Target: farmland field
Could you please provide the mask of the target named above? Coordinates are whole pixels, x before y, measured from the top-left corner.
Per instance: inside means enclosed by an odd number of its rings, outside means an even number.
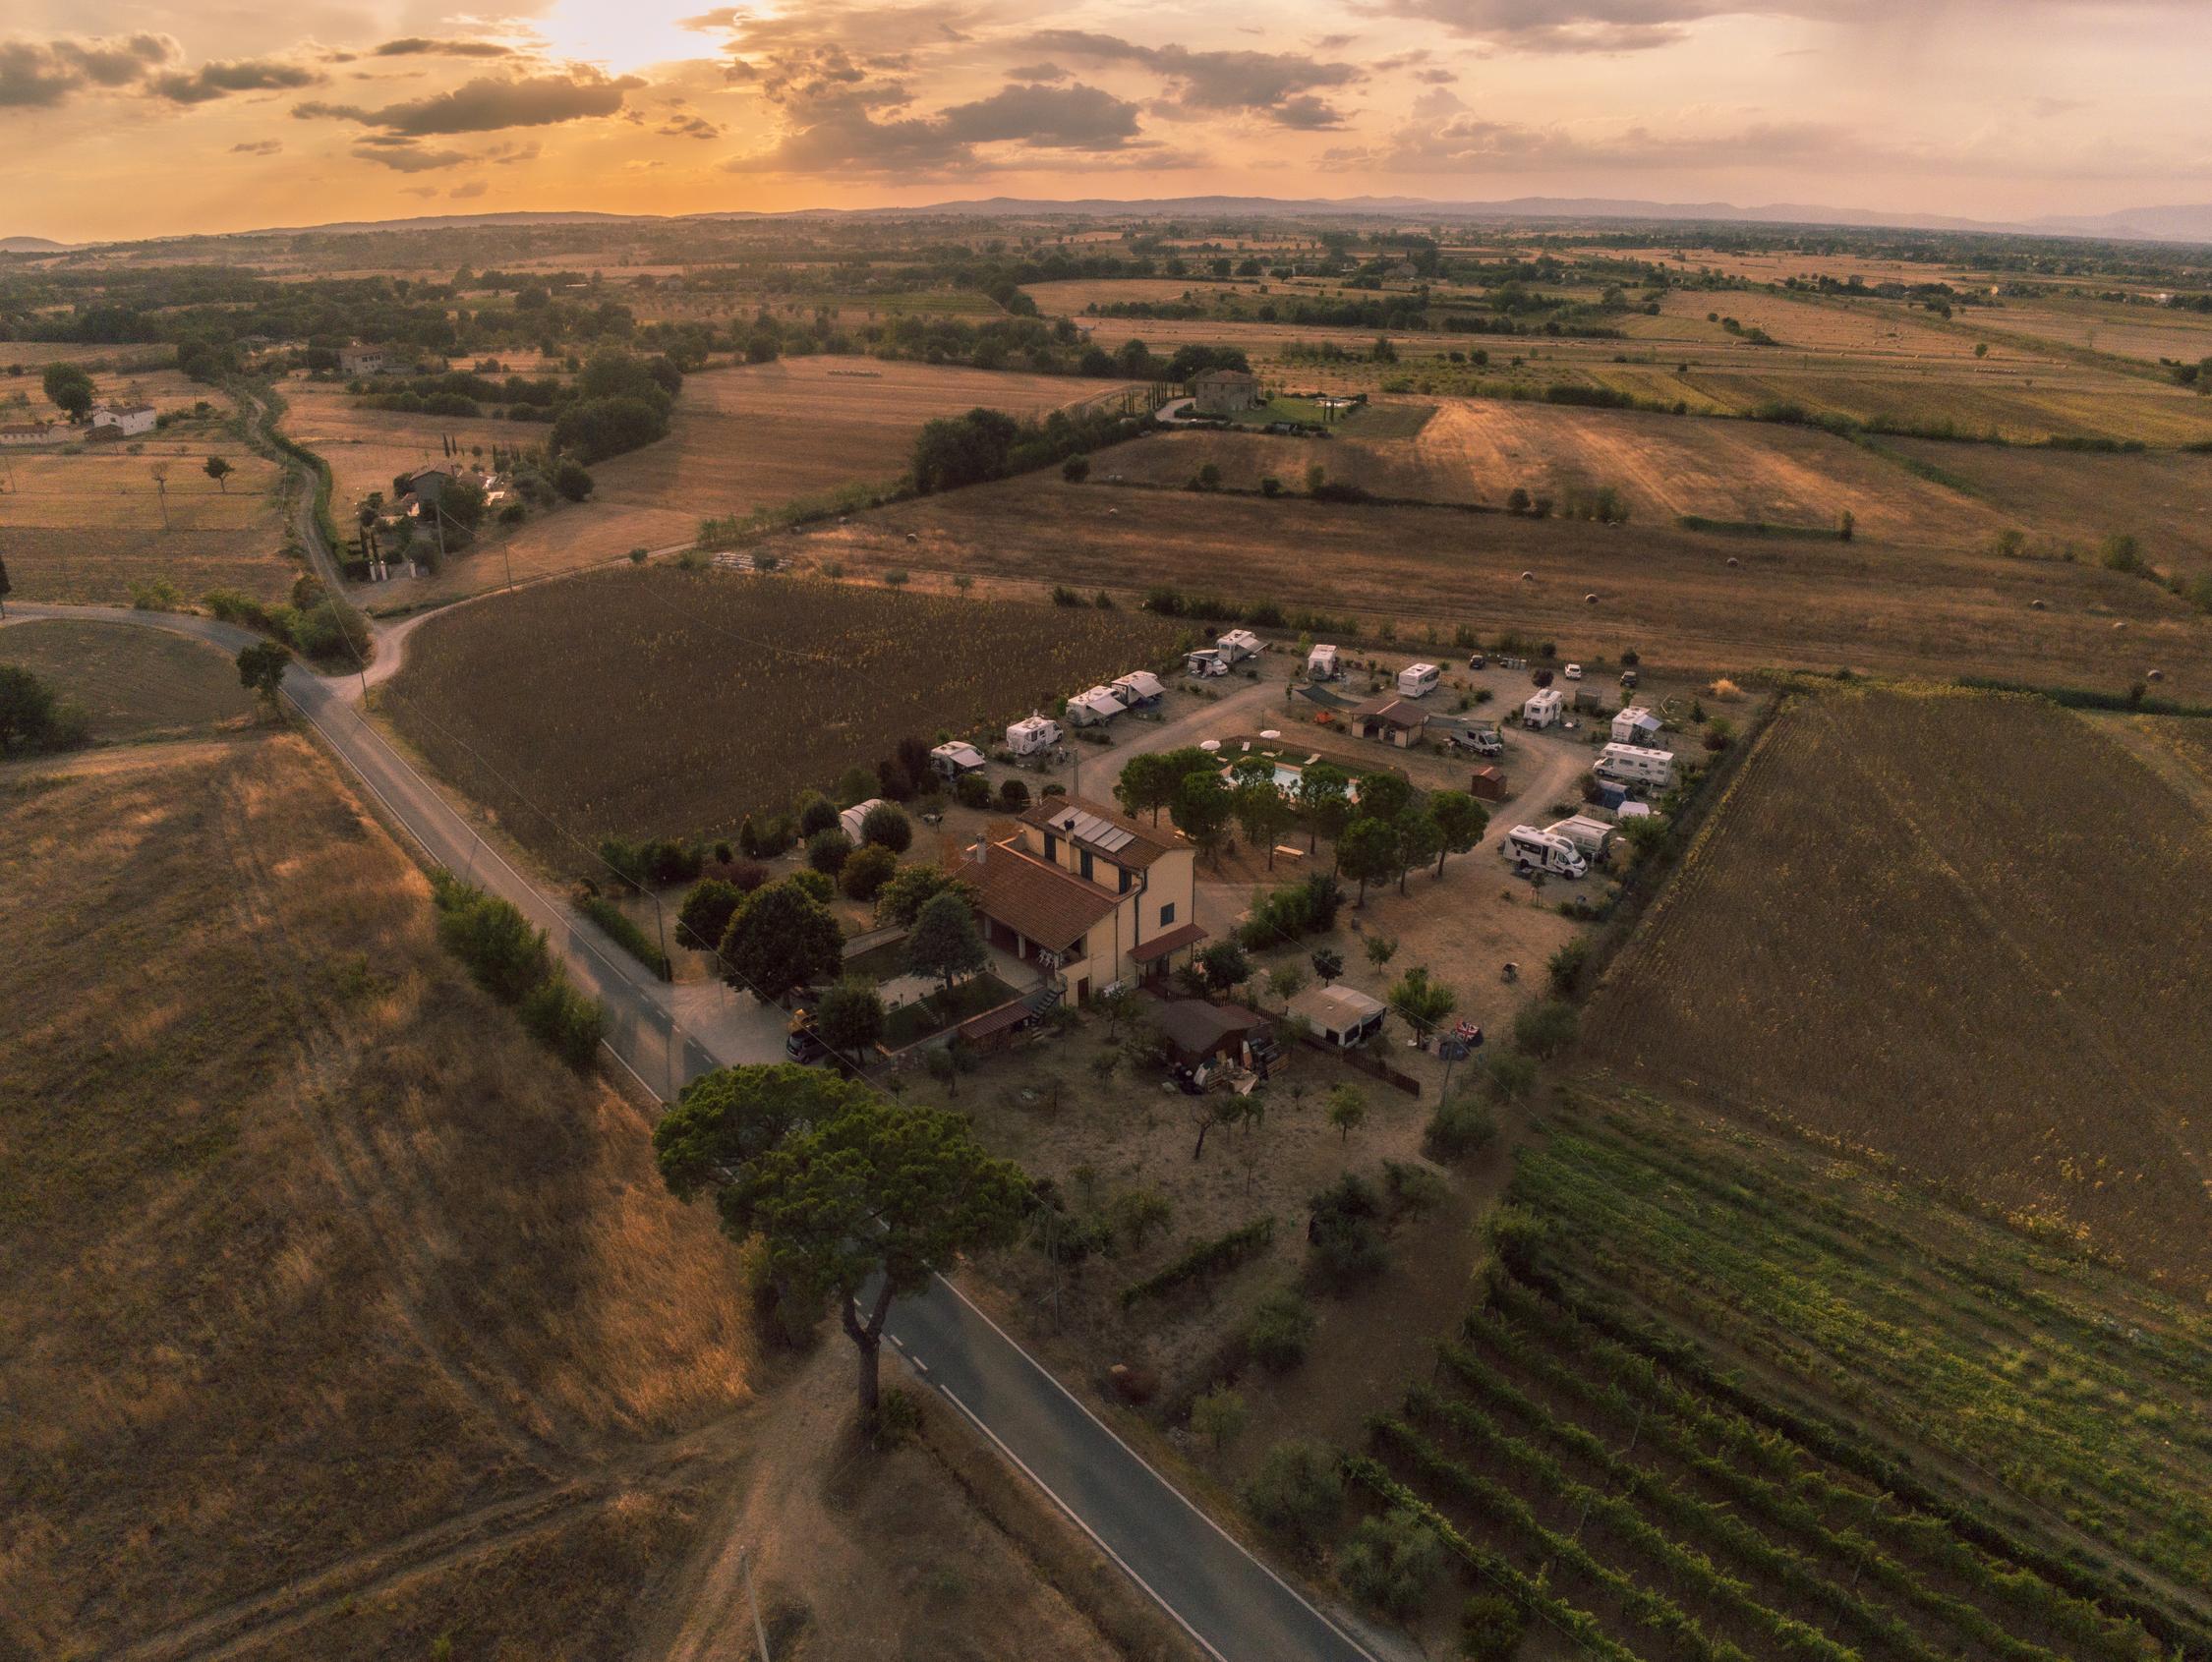
[[[303,738],[271,733],[238,742],[109,751],[41,768],[51,778],[0,786],[0,1000],[11,1015],[0,1057],[0,1132],[10,1175],[0,1191],[0,1392],[14,1428],[0,1443],[9,1544],[0,1561],[0,1605],[11,1654],[106,1657],[166,1631],[159,1654],[203,1653],[225,1633],[184,1643],[178,1626],[289,1589],[310,1617],[364,1589],[405,1606],[465,1592],[496,1549],[542,1546],[500,1625],[521,1655],[625,1652],[628,1604],[606,1589],[636,1584],[679,1546],[699,1503],[663,1442],[746,1403],[753,1363],[743,1280],[711,1216],[675,1205],[661,1184],[634,1106],[551,1060],[437,944],[425,881]],[[268,1654],[303,1654],[278,1629]]]
[[[226,435],[180,438],[147,434],[138,455],[117,446],[73,452],[18,452],[0,464],[0,551],[20,601],[128,603],[131,581],[166,577],[188,601],[217,586],[237,587],[263,599],[281,598],[298,570],[281,552],[285,535],[277,502],[278,469]],[[236,470],[220,486],[202,470],[208,454],[221,454]],[[163,499],[150,470],[166,468],[166,520]]]
[[[1743,355],[1715,370],[1701,360],[1682,379],[1724,409],[1746,412],[1765,404],[1795,403],[1817,415],[1834,414],[1860,421],[1912,425],[1949,424],[1961,434],[1976,437],[1992,433],[2014,442],[2036,442],[2049,437],[2107,438],[2169,447],[2212,439],[2212,403],[2177,386],[2067,366],[2057,368],[2022,363],[2008,350],[1981,364],[1883,366],[1852,361],[1798,363],[1787,354]]]
[[[539,854],[565,865],[580,853],[563,830],[589,844],[605,834],[729,834],[747,813],[784,807],[802,786],[826,787],[847,768],[871,768],[902,733],[985,736],[1025,713],[1170,654],[1179,631],[1148,614],[940,598],[778,578],[744,578],[649,567],[597,574],[486,602],[426,622],[410,639],[407,664],[382,696],[395,722],[452,784],[494,809],[509,831]]]
[[[1559,642],[1566,656],[1590,658],[1636,648],[1655,663],[1728,670],[1768,666],[1883,668],[1948,676],[1966,672],[2123,691],[2149,666],[2162,666],[2176,696],[2212,700],[2212,624],[2153,585],[2089,565],[2003,559],[1976,551],[1886,547],[1875,544],[1697,535],[1669,528],[1533,521],[1448,508],[1347,506],[1115,487],[1099,481],[1137,464],[1141,447],[1173,442],[1156,437],[1098,453],[1088,486],[1037,475],[896,505],[787,542],[792,552],[869,570],[927,569],[1140,594],[1157,583],[1230,598],[1392,621],[1408,642],[1463,624],[1489,636],[1506,629]]]
[[[2128,532],[2140,538],[2144,558],[2159,570],[2191,575],[2212,567],[2212,455],[2183,453],[2091,454],[1884,437],[1883,446],[1939,468],[1969,486],[2003,523],[2026,531],[2035,544],[2078,543],[2087,556],[2103,537]]]
[[[2199,1296],[2212,1287],[2212,1121],[2200,1112],[2212,1063],[2212,1027],[2198,1018],[2201,966],[2212,959],[2212,827],[2197,804],[2089,720],[2035,698],[1962,692],[1835,690],[1798,700],[1766,733],[1668,890],[1607,974],[1592,1015],[1600,1056],[1630,1078],[1857,1149]]]
[[[2174,1298],[1967,1214],[1875,1170],[1591,1079],[1566,1094],[1545,1140],[1521,1152],[1487,1296],[1398,1412],[1377,1417],[1361,1486],[1442,1524],[1476,1590],[1512,1595],[1590,1653],[1618,1658],[1953,1657],[2127,1662],[2146,1653],[2196,1654],[2212,1636],[2212,1505],[2200,1480],[2212,1392],[2212,1324],[2195,1301]]]
[[[1883,542],[1956,544],[1985,541],[2002,521],[1984,505],[1919,479],[1832,435],[1811,429],[1494,400],[1444,399],[1415,438],[1403,441],[1339,437],[1326,442],[1202,431],[1123,448],[1103,465],[1138,483],[1181,486],[1205,461],[1218,465],[1228,488],[1254,489],[1264,474],[1296,487],[1309,463],[1321,465],[1330,478],[1393,499],[1500,505],[1517,486],[1564,504],[1608,485],[1626,496],[1637,525],[1669,526],[1680,516],[1834,530],[1846,509],[1856,515],[1858,535]]]
[[[205,643],[161,631],[114,623],[33,619],[0,628],[0,661],[30,669],[48,682],[60,696],[85,708],[93,739],[109,741],[242,722],[254,714],[255,700],[241,685],[232,658]]]
[[[361,592],[376,609],[421,604],[496,587],[506,576],[502,547],[518,581],[617,560],[635,546],[662,547],[691,541],[703,517],[740,514],[845,485],[884,482],[902,474],[923,422],[983,405],[1027,417],[1116,391],[1124,382],[991,372],[870,359],[814,357],[705,372],[687,376],[666,439],[593,466],[593,500],[534,515],[504,541],[493,538],[435,577],[397,580]],[[372,488],[389,489],[393,473],[439,459],[438,434],[449,433],[467,447],[543,443],[550,430],[536,425],[355,409],[340,385],[301,383],[287,430],[333,464],[340,506]]]

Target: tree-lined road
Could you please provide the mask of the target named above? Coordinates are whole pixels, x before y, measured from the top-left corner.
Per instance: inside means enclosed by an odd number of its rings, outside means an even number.
[[[1310,1603],[1200,1512],[949,1283],[939,1279],[926,1293],[895,1305],[886,1332],[927,1384],[942,1393],[1034,1481],[1217,1662],[1374,1662],[1376,1653]],[[518,906],[546,935],[576,982],[604,1003],[609,1014],[608,1046],[617,1060],[654,1094],[670,1097],[682,1082],[717,1066],[782,1059],[783,1020],[777,1012],[743,998],[727,1000],[714,1020],[684,1024],[674,1013],[675,990],[655,981],[590,923],[517,871],[365,717],[333,683],[295,663],[285,673],[283,693],[388,815],[433,861]],[[11,605],[7,622],[59,618],[158,628],[198,638],[231,655],[262,638],[230,624],[194,616],[107,607]]]

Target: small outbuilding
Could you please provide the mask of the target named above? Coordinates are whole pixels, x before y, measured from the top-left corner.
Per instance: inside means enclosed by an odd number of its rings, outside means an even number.
[[[1375,739],[1402,748],[1410,748],[1422,739],[1427,720],[1426,711],[1407,699],[1391,695],[1384,695],[1363,702],[1348,713],[1348,719],[1354,731],[1364,738]]]
[[[1184,999],[1165,1002],[1152,1020],[1171,1060],[1189,1069],[1217,1059],[1239,1060],[1248,1034],[1266,1025],[1264,1016],[1239,1004],[1216,1004],[1200,999]]]
[[[1354,1048],[1378,1032],[1387,1013],[1385,1003],[1369,995],[1338,983],[1307,989],[1289,1002],[1288,1012],[1305,1020],[1315,1038],[1341,1049]]]
[[[1474,771],[1471,778],[1470,793],[1479,800],[1488,802],[1503,802],[1507,794],[1505,775],[1497,766],[1487,766]]]

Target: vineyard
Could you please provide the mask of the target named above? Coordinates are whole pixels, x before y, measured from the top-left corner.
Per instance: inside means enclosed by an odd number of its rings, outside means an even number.
[[[1427,1522],[1473,1590],[1511,1599],[1553,1653],[1697,1660],[1994,1657],[2019,1662],[2200,1653],[2212,1639],[2212,1501],[2201,1478],[2212,1450],[2212,1321],[2182,1304],[1849,1164],[1597,1084],[1576,1091],[1545,1142],[1523,1152],[1497,1231],[1500,1261],[1489,1294],[1396,1412],[1370,1420],[1370,1450],[1349,1462],[1356,1490]]]
[[[982,734],[1084,687],[1158,660],[1176,646],[1177,628],[1149,614],[965,600],[774,577],[745,578],[648,565],[534,587],[427,621],[411,639],[406,668],[379,695],[386,712],[447,780],[489,808],[524,845],[564,864],[603,835],[729,835],[747,813],[783,809],[801,787],[827,788],[848,769],[872,770],[902,735]]]
[[[2196,981],[2212,955],[2212,833],[2197,803],[2097,722],[2032,698],[1931,690],[1837,688],[1798,699],[1763,737],[1666,893],[1605,976],[1590,1022],[1601,1060],[1637,1081],[1875,1156],[2031,1228],[2201,1294],[2212,1278],[2212,1122],[2200,1112],[2212,1050]]]

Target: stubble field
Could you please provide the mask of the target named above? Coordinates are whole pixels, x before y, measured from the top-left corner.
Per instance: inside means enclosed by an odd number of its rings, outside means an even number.
[[[1968,673],[2122,691],[2155,665],[2176,697],[2212,699],[2212,624],[2153,585],[2092,566],[1857,543],[1699,535],[1663,528],[1535,521],[1449,508],[1346,506],[1107,486],[1096,481],[1135,462],[1128,447],[1099,454],[1088,486],[1038,475],[897,505],[788,541],[792,552],[861,570],[925,569],[1138,594],[1154,584],[1362,618],[1371,627],[1389,619],[1407,643],[1465,624],[1489,638],[1505,630],[1558,642],[1565,657],[1616,656],[1633,647],[1655,662],[1732,671],[1765,666],[1880,669],[1945,676]]]
[[[1336,438],[1326,441],[1199,431],[1118,449],[1101,466],[1138,483],[1180,487],[1206,461],[1218,466],[1228,488],[1252,490],[1269,474],[1297,489],[1309,464],[1319,464],[1331,479],[1393,500],[1501,505],[1516,487],[1564,504],[1608,486],[1625,495],[1637,525],[1668,527],[1682,516],[1834,531],[1845,510],[1855,515],[1860,536],[1897,544],[1963,544],[1985,540],[2001,522],[1985,505],[1922,480],[1844,441],[1812,429],[1495,400],[1444,399],[1415,437],[1402,440]]]
[[[601,835],[730,835],[747,813],[783,809],[802,786],[826,787],[849,767],[871,768],[902,734],[982,736],[1035,709],[1134,668],[1158,665],[1180,631],[1143,613],[963,600],[782,578],[748,578],[649,567],[609,572],[488,601],[427,622],[410,639],[407,665],[381,695],[384,710],[450,782],[493,810],[512,834],[551,861],[572,866]]]
[[[1590,1021],[1602,1059],[1650,1087],[1762,1117],[1882,1159],[2057,1236],[2080,1240],[2142,1273],[2200,1292],[2212,1285],[2212,1122],[2201,1113],[2212,1032],[2197,1015],[2201,967],[2212,958],[2212,830],[2198,806],[2086,719],[2036,699],[1940,690],[1835,691],[1801,699],[1769,730],[1659,904],[1607,974]]]
[[[84,708],[94,740],[109,742],[242,724],[255,714],[256,699],[242,687],[231,657],[199,640],[125,624],[53,619],[10,623],[0,631],[0,662],[23,666],[41,676],[63,698]]]

